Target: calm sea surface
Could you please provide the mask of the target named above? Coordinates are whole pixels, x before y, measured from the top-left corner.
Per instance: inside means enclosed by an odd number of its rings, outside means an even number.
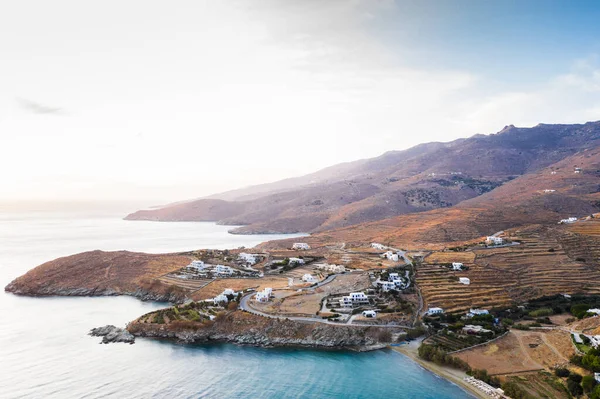
[[[0,299],[0,398],[306,398],[424,398],[449,399],[470,397],[461,389],[426,371],[401,355],[391,351],[364,353],[252,348],[229,345],[187,346],[139,338],[134,345],[98,345],[99,339],[87,336],[88,329],[107,324],[122,326],[139,315],[166,305],[158,303],[145,303],[129,297],[85,298],[27,298],[10,295],[1,290]],[[86,250],[133,250],[159,253],[202,248],[230,248],[255,245],[260,242],[284,236],[236,236],[227,233],[228,227],[207,223],[179,223],[127,222],[120,219],[127,211],[72,210],[68,211],[45,210],[23,211],[9,210],[0,206],[0,283],[2,287],[31,268],[48,260]]]

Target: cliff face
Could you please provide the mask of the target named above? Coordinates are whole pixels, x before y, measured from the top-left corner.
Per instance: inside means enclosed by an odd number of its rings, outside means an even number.
[[[235,311],[218,317],[214,322],[202,323],[183,323],[173,322],[165,324],[147,323],[137,320],[129,324],[128,331],[136,336],[168,339],[172,339],[187,343],[225,342],[238,344],[270,347],[281,346],[313,347],[318,348],[374,349],[390,342],[390,329],[371,327],[355,327],[335,326],[318,323],[305,323],[281,319],[266,318],[239,311]]]
[[[185,292],[161,283],[155,278],[189,264],[190,259],[186,256],[171,254],[158,255],[120,251],[113,252],[91,251],[60,258],[43,264],[31,270],[5,287],[5,291],[20,295],[39,296],[93,296],[116,295],[130,295],[146,300],[153,300],[179,302],[184,298]]]

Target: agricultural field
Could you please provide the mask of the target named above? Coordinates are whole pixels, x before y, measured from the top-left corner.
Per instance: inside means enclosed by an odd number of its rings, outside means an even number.
[[[552,368],[558,365],[564,366],[568,364],[568,360],[575,352],[569,333],[561,330],[538,330],[522,331],[513,329],[505,336],[498,340],[476,348],[462,352],[456,355],[461,359],[467,361],[472,368],[486,369],[490,375],[508,375]]]
[[[472,307],[501,308],[542,296],[578,292],[592,294],[600,293],[600,268],[595,262],[586,262],[573,252],[578,251],[576,241],[570,242],[571,238],[550,229],[535,226],[511,232],[511,239],[521,242],[521,245],[491,249],[476,249],[472,251],[476,256],[475,263],[469,266],[469,271],[454,272],[429,263],[429,257],[427,263],[418,268],[416,278],[427,306],[440,306],[448,312],[463,312]],[[456,282],[456,277],[468,277],[471,281],[471,285],[463,285]],[[600,252],[600,239],[598,247]]]
[[[442,252],[434,252],[425,258],[425,262],[431,264],[449,263],[456,262],[470,264],[474,262],[476,257],[475,253],[471,251],[458,252],[450,251],[446,251]]]

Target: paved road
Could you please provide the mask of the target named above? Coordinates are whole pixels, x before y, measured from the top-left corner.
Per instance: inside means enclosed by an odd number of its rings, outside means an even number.
[[[252,292],[241,298],[239,308],[240,309],[256,315],[271,318],[282,319],[286,319],[301,322],[326,324],[335,326],[368,327],[373,327],[371,326],[386,328],[391,328],[412,329],[412,327],[408,327],[395,325],[382,325],[360,324],[357,323],[347,324],[326,320],[319,317],[307,317],[295,316],[275,315],[259,311],[252,307],[248,303],[256,292]]]

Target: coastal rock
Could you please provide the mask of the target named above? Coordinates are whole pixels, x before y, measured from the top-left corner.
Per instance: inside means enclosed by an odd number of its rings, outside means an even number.
[[[103,337],[101,343],[104,344],[121,342],[126,343],[133,344],[135,341],[135,337],[125,329],[117,327],[113,325],[107,325],[102,327],[94,328],[90,331],[89,335],[99,337]]]
[[[386,329],[375,327],[357,327],[335,326],[318,323],[304,323],[290,320],[266,318],[239,311],[235,311],[221,317],[214,322],[204,323],[188,323],[184,324],[176,322],[161,324],[143,322],[143,317],[129,324],[127,329],[135,336],[169,339],[184,343],[199,343],[224,342],[242,345],[266,347],[298,347],[336,349],[369,350],[379,349],[389,343],[390,335]]]

